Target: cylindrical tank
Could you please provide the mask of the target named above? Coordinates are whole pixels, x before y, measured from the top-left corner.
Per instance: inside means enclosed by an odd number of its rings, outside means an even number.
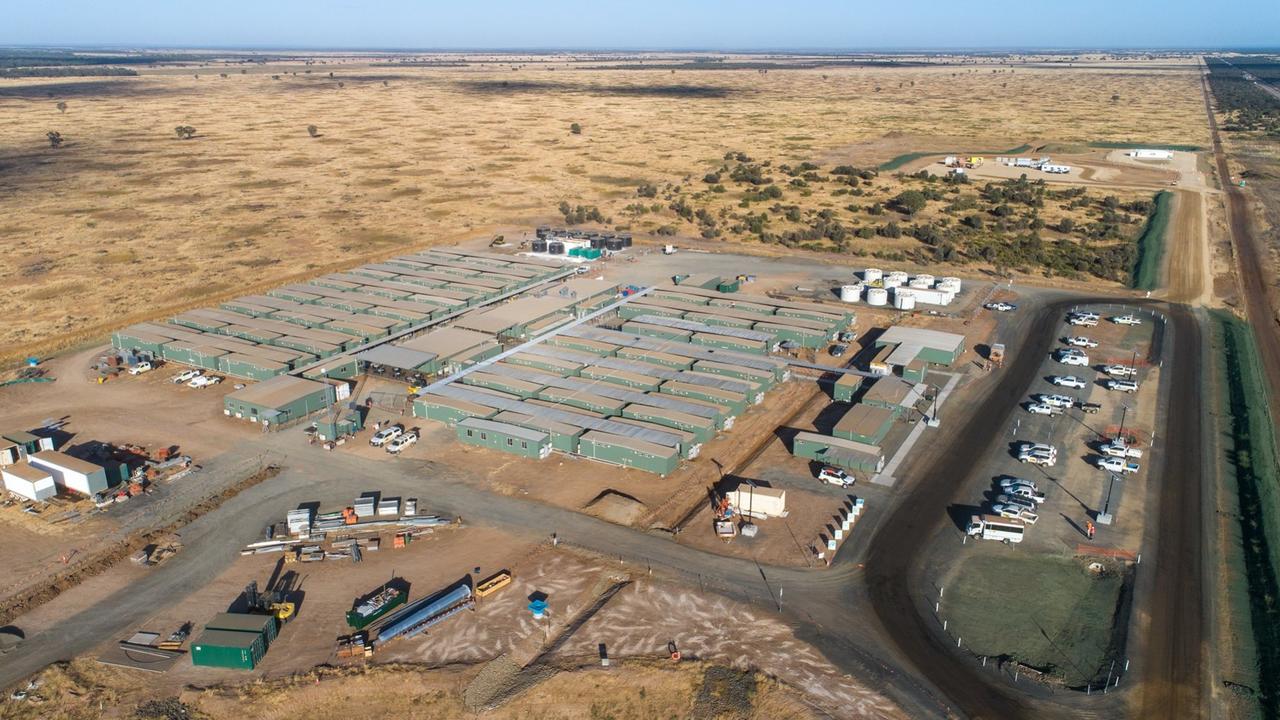
[[[916,300],[915,295],[911,290],[897,289],[894,295],[894,308],[901,310],[913,310],[916,305]]]
[[[933,280],[932,276],[918,276],[911,279],[908,285],[910,288],[921,289],[929,289],[933,287]]]
[[[531,244],[532,251],[536,253],[545,253],[548,249],[548,242],[544,239],[534,239]]]
[[[872,306],[886,306],[888,303],[888,291],[883,288],[868,288],[867,293],[867,303]]]
[[[559,255],[564,254],[565,250],[564,243],[553,241],[548,243],[548,253],[555,255]]]
[[[862,274],[864,283],[868,283],[880,281],[883,277],[883,270],[876,268],[865,268]]]
[[[624,233],[619,235],[619,237],[622,242],[624,248],[632,247],[633,243],[633,239],[631,233]]]
[[[545,226],[541,226],[536,229],[536,237],[540,239],[544,239],[550,235],[551,231],[549,227]]]
[[[604,240],[605,246],[608,250],[616,252],[623,249],[623,245],[621,240],[617,238],[607,238]]]
[[[856,302],[860,300],[863,285],[852,284],[842,286],[840,292],[840,299],[844,302]]]
[[[950,276],[939,279],[936,288],[957,294],[960,292],[962,284],[960,278]]]
[[[893,271],[886,274],[884,277],[886,285],[897,286],[905,285],[907,282],[909,277],[907,273],[902,271]]]

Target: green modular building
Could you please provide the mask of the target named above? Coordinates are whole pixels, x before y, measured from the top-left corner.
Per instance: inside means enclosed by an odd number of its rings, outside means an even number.
[[[680,460],[678,448],[661,445],[647,441],[590,430],[581,435],[578,453],[582,456],[610,463],[641,470],[662,476],[668,475],[677,468]]]
[[[270,315],[269,319],[279,320],[307,328],[322,327],[332,319],[323,316],[306,313],[291,311],[276,311]]]
[[[186,312],[169,319],[169,323],[183,327],[207,333],[219,332],[231,323],[192,312]]]
[[[537,397],[542,400],[560,405],[587,410],[605,415],[617,415],[625,405],[625,401],[580,391],[549,387],[538,392]]]
[[[535,430],[520,426],[476,418],[467,418],[457,423],[456,428],[458,439],[466,444],[498,450],[530,459],[545,459],[550,455],[552,448],[551,441],[548,433]]]
[[[709,326],[728,327],[743,329],[752,329],[756,321],[735,317],[723,316],[697,312],[690,312],[685,314],[683,319],[695,322],[699,322]]]
[[[303,304],[313,304],[322,296],[291,287],[287,286],[286,287],[276,288],[266,291],[268,296]]]
[[[657,351],[623,347],[618,349],[617,354],[619,358],[642,361],[668,368],[681,370],[688,369],[693,363],[693,359],[679,355]]]
[[[219,307],[226,310],[246,315],[250,317],[264,317],[271,316],[276,309],[241,299],[222,302]]]
[[[797,457],[814,460],[849,470],[870,473],[880,472],[884,466],[884,457],[879,447],[846,439],[806,432],[801,432],[794,437],[792,453]]]
[[[224,415],[268,424],[275,426],[301,419],[312,413],[325,409],[337,401],[337,392],[333,384],[286,375],[281,375],[230,393],[224,397]]]
[[[503,411],[492,417],[493,421],[527,428],[533,430],[547,433],[553,450],[565,453],[576,453],[578,449],[579,436],[584,432],[583,428],[558,421],[525,414],[513,411]]]
[[[854,396],[862,384],[862,377],[851,373],[843,373],[838,377],[833,386],[833,400],[841,402],[852,402]]]
[[[731,308],[761,315],[774,315],[775,311],[774,307],[766,304],[746,301],[740,298],[710,298],[707,304],[711,307]]]
[[[350,380],[360,376],[359,363],[353,355],[341,355],[328,358],[324,364],[319,367],[312,368],[303,373],[303,377],[314,380],[337,379]]]
[[[836,423],[832,431],[834,437],[860,442],[865,444],[879,446],[890,431],[896,416],[892,411],[885,408],[861,404],[856,404]]]
[[[673,277],[674,284],[682,288],[695,287],[707,290],[715,290],[722,282],[722,276],[706,273],[696,273],[687,275],[677,275]]]
[[[493,416],[497,411],[493,408],[467,401],[438,395],[424,395],[415,400],[413,404],[413,416],[453,425],[470,418],[476,418],[485,419]]]
[[[363,415],[357,410],[353,410],[340,417],[326,417],[316,422],[317,432],[320,440],[325,441],[332,440],[345,435],[353,435],[363,429]]]
[[[927,374],[928,364],[924,359],[918,357],[901,367],[901,375],[904,380],[915,383],[919,383],[924,382]]]
[[[537,355],[525,352],[518,352],[504,358],[504,362],[514,365],[532,368],[564,377],[575,376],[579,375],[583,367],[581,364],[547,356]]]
[[[540,384],[498,374],[481,372],[476,371],[462,377],[462,382],[467,385],[489,388],[525,399],[536,396],[545,386]]]
[[[795,318],[826,323],[832,323],[839,324],[839,314],[828,314],[816,311],[811,311],[786,307],[780,307],[776,310],[775,315],[780,318]],[[786,322],[783,320],[778,320],[778,322]]]
[[[862,404],[880,407],[891,410],[897,417],[907,413],[922,397],[913,383],[906,381],[894,376],[885,376],[877,379],[863,395],[861,400]]]
[[[112,333],[112,346],[118,350],[125,352],[144,352],[160,358],[163,354],[163,346],[172,341],[170,339],[142,329],[132,327]]]
[[[271,344],[281,347],[292,349],[311,354],[321,359],[330,357],[342,351],[342,346],[322,341],[292,336],[283,336],[273,340]]]
[[[695,433],[664,425],[626,417],[622,414],[608,418],[610,422],[614,422],[624,425],[628,425],[650,431],[665,433],[677,437],[679,445],[677,449],[681,457],[687,459],[692,459],[697,457],[701,450],[702,444]],[[662,445],[668,443],[656,443]]]
[[[205,630],[191,646],[192,664],[198,666],[250,670],[254,669],[264,656],[266,651],[266,643],[263,635],[259,633],[224,630]]]
[[[688,340],[691,344],[701,346],[748,353],[765,354],[769,352],[772,344],[770,341],[736,337],[705,332],[692,333]]]
[[[894,326],[882,333],[875,341],[877,347],[894,347],[893,351],[883,361],[892,367],[901,368],[918,359],[930,364],[948,366],[954,365],[965,350],[965,337],[962,335],[920,328]]]
[[[709,387],[680,382],[675,380],[664,381],[660,389],[660,393],[699,400],[729,408],[732,415],[738,416],[744,412],[748,404],[744,394]]]
[[[562,335],[556,335],[544,341],[545,345],[558,347],[587,353],[602,357],[613,356],[617,351],[619,347],[608,343]]]
[[[628,320],[621,325],[621,331],[647,337],[684,342],[689,342],[694,333],[692,331],[632,321]]]
[[[236,377],[259,381],[267,380],[273,377],[287,373],[289,369],[288,365],[277,361],[244,354],[232,353],[218,357],[217,362],[219,371]]]
[[[633,318],[648,315],[666,317],[679,319],[684,317],[685,311],[665,307],[645,305],[637,301],[623,305],[618,308],[618,316],[624,320],[629,320]]]
[[[362,324],[354,321],[345,321],[331,320],[326,322],[320,327],[330,330],[354,336],[362,343],[367,341],[385,337],[388,333],[385,329]]]
[[[774,374],[766,371],[749,368],[722,362],[707,360],[699,360],[694,363],[692,370],[709,375],[716,375],[732,379],[743,380],[758,383],[764,391],[771,389],[778,382]]]
[[[665,428],[683,431],[691,434],[695,443],[704,444],[711,441],[716,435],[716,419],[697,416],[671,409],[649,406],[633,402],[622,409],[621,417],[645,422]]]
[[[830,339],[831,335],[808,329],[804,329],[777,323],[767,322],[756,322],[753,327],[755,330],[772,334],[779,341],[789,341],[806,348],[820,348],[825,346]]]
[[[196,345],[180,341],[174,341],[163,346],[161,354],[166,361],[175,362],[193,367],[214,370],[219,370],[219,358],[228,354],[226,350],[206,345]]]
[[[596,366],[588,366],[583,368],[581,376],[588,379],[598,380],[620,386],[645,392],[657,390],[661,384],[662,379],[638,373]]]
[[[219,330],[217,333],[245,340],[257,344],[273,344],[286,334],[266,329],[241,325],[227,325]]]
[[[269,648],[272,642],[277,638],[278,624],[274,616],[262,614],[238,613],[219,613],[205,625],[206,630],[220,630],[261,634],[264,640],[264,648]]]

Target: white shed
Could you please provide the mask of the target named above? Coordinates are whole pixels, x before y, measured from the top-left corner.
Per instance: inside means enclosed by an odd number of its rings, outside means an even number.
[[[60,487],[87,495],[93,495],[108,489],[108,482],[105,469],[99,466],[57,451],[47,450],[29,455],[29,461],[31,465],[49,472]]]
[[[1168,160],[1173,158],[1173,152],[1169,150],[1157,149],[1135,149],[1125,153],[1129,156],[1138,159],[1153,159]]]
[[[29,462],[23,461],[4,467],[0,472],[5,489],[10,492],[33,501],[43,501],[55,496],[57,492],[55,482],[52,474],[45,470],[32,466]]]
[[[786,494],[784,490],[764,487],[757,487],[747,484],[742,484],[736,489],[725,494],[729,502],[741,515],[757,518],[781,517],[786,515]]]

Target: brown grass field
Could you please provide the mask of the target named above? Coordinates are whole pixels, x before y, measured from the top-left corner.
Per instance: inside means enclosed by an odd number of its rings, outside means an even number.
[[[678,183],[715,169],[728,149],[776,162],[873,165],[902,153],[924,150],[994,150],[1029,143],[1117,140],[1207,145],[1194,59],[1116,60],[1053,64],[744,70],[618,69],[596,62],[475,63],[460,67],[381,66],[359,56],[313,64],[197,66],[143,69],[141,77],[2,80],[0,86],[0,309],[0,357],[49,351],[89,339],[130,322],[406,250],[556,221],[559,201],[596,205],[619,222],[639,183]],[[47,131],[60,131],[66,144],[54,150],[44,138]],[[177,125],[195,126],[195,138],[178,140]]]

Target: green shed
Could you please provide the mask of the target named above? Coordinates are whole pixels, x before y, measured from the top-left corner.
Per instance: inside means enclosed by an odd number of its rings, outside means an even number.
[[[688,368],[693,364],[693,359],[683,356],[659,351],[622,347],[617,352],[618,357],[646,362],[664,367],[683,370]]]
[[[219,630],[205,630],[191,646],[192,664],[198,666],[251,670],[261,661],[267,649],[263,635],[259,633]]]
[[[234,353],[221,356],[217,361],[219,371],[237,377],[261,381],[286,373],[289,369],[286,364],[274,360],[243,354]]]
[[[717,427],[715,419],[698,416],[672,409],[656,407],[632,402],[623,409],[621,417],[638,420],[691,433],[699,444],[710,442],[715,436]]]
[[[326,408],[336,402],[337,392],[334,385],[289,375],[280,375],[233,392],[224,397],[224,414],[257,422],[263,422],[275,426],[303,418],[312,413]]]
[[[556,335],[546,340],[543,344],[592,354],[601,357],[614,355],[618,351],[618,346],[608,343],[562,335]]]
[[[722,390],[715,388],[685,383],[674,380],[670,380],[663,383],[660,389],[660,393],[700,400],[729,408],[733,415],[741,415],[747,406],[747,401],[743,394]]]
[[[877,446],[881,444],[889,432],[895,419],[895,415],[890,409],[863,404],[856,404],[835,425],[831,434],[835,437]]]
[[[467,385],[489,388],[513,395],[523,399],[536,396],[544,385],[498,374],[475,371],[462,377],[462,382]]]
[[[880,472],[884,466],[884,457],[879,447],[841,438],[806,432],[797,433],[793,441],[793,455],[837,466],[845,469],[871,473]]]
[[[452,425],[469,418],[489,418],[497,411],[493,408],[464,400],[438,395],[424,395],[415,400],[413,404],[413,416],[441,422]]]
[[[264,637],[265,647],[269,648],[272,642],[277,638],[278,624],[274,616],[263,614],[239,613],[226,613],[216,614],[205,626],[206,630],[221,630],[256,633],[260,634]]]
[[[589,430],[581,436],[578,453],[583,456],[610,463],[638,469],[662,476],[668,475],[678,467],[679,459],[679,449],[637,439],[593,430]]]
[[[463,443],[502,451],[531,459],[545,459],[550,455],[552,447],[549,434],[520,426],[476,418],[468,418],[457,422],[456,429],[458,439]]]
[[[840,402],[852,402],[853,397],[861,385],[863,379],[861,376],[850,373],[842,373],[833,385],[833,399]]]
[[[565,406],[585,409],[590,411],[608,415],[618,414],[625,405],[625,401],[586,392],[552,387],[541,389],[536,396],[543,400]]]

